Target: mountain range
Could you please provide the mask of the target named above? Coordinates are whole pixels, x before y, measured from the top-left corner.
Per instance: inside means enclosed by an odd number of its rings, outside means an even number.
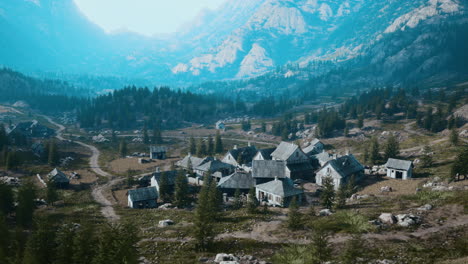
[[[463,80],[468,77],[467,62],[468,31],[467,2],[460,0],[415,0],[409,1],[387,0],[256,0],[228,1],[216,10],[204,10],[199,16],[173,35],[161,37],[146,37],[130,32],[107,34],[83,15],[72,0],[1,0],[0,5],[0,64],[25,72],[67,77],[73,80],[79,79],[70,76],[119,76],[127,81],[138,80],[145,83],[203,87],[226,88],[225,82],[215,85],[197,85],[215,81],[229,81],[237,89],[258,88],[264,84],[266,76],[275,80],[282,79],[280,83],[314,82],[320,90],[332,85],[384,85],[408,83],[415,85],[428,80],[442,82]]]

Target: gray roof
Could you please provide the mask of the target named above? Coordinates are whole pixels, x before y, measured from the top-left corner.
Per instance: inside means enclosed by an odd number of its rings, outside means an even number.
[[[281,160],[254,160],[252,164],[252,174],[254,178],[274,178],[276,177],[281,178],[285,178],[285,170],[286,162]]]
[[[204,158],[200,158],[189,155],[188,155],[181,160],[176,163],[176,165],[187,169],[191,169],[190,168],[188,168],[189,164],[189,159],[191,163],[191,168],[194,168],[199,166],[209,161],[213,160],[213,158],[209,157]]]
[[[163,153],[167,152],[167,148],[163,146],[150,146],[150,152],[153,153]]]
[[[279,160],[286,160],[300,147],[295,144],[290,143],[286,142],[281,142],[279,146],[276,149],[271,155],[273,157]]]
[[[322,144],[323,146],[323,143],[319,140],[317,139],[315,139],[310,143],[311,144],[302,150],[307,154],[308,154],[312,152],[316,151],[316,150],[318,144]]]
[[[230,154],[235,158],[233,159],[238,160],[239,156],[241,156],[244,164],[250,163],[253,159],[255,156],[257,152],[257,150],[255,146],[248,146],[246,147],[233,149],[228,151],[228,154]]]
[[[167,171],[163,172],[157,172],[153,173],[151,178],[155,178],[158,183],[159,183],[161,178],[163,174],[165,174],[167,178],[168,185],[174,185],[177,177],[178,175],[178,171]]]
[[[146,188],[141,188],[133,190],[129,190],[128,193],[128,195],[133,202],[142,201],[152,200],[156,200],[158,196],[157,191],[155,187],[148,187]]]
[[[275,148],[269,148],[265,149],[261,149],[257,152],[260,153],[261,153],[261,154],[265,160],[270,160],[272,159],[271,154],[277,149]]]
[[[412,161],[402,160],[390,158],[385,165],[388,169],[389,168],[400,170],[404,170],[408,171],[413,166],[413,162]]]
[[[47,177],[48,179],[56,183],[67,183],[69,182],[69,178],[62,172],[56,168],[50,172]]]
[[[287,178],[285,179],[276,179],[272,181],[262,184],[257,185],[256,188],[272,194],[281,196],[282,197],[287,197],[295,195],[303,194],[303,190],[294,187],[294,185],[291,179]]]
[[[323,152],[318,154],[314,156],[319,162],[323,164],[333,159],[333,155],[328,153],[329,152],[324,151]]]
[[[218,188],[229,189],[249,189],[255,186],[255,181],[250,173],[242,172],[235,172],[235,173],[229,176],[220,179],[219,183],[217,184]]]
[[[288,164],[287,166],[289,170],[289,171],[294,172],[313,171],[314,169],[314,168],[310,162],[304,162],[302,163],[292,164]]]
[[[197,170],[209,172],[214,172],[227,169],[234,169],[234,166],[231,165],[218,160],[214,160],[205,163],[195,168]]]
[[[346,155],[329,161],[325,166],[329,163],[336,171],[342,177],[347,177],[364,170],[364,169],[363,165],[358,162],[352,154],[348,155]]]

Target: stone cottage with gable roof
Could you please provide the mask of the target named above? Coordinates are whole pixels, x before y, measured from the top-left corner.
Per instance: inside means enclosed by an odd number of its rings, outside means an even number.
[[[131,190],[129,190],[127,194],[128,196],[128,206],[131,208],[137,209],[148,208],[155,208],[157,207],[157,203],[158,193],[156,188],[154,187],[145,187],[147,188],[142,188]]]
[[[218,183],[217,186],[221,191],[222,193],[226,193],[232,196],[235,192],[238,188],[242,193],[248,193],[251,188],[255,186],[255,181],[251,173],[239,171],[236,171],[236,172],[228,176],[221,178]]]
[[[329,161],[317,172],[316,177],[316,183],[321,186],[323,181],[326,177],[331,177],[335,188],[337,191],[341,184],[346,184],[352,176],[355,176],[355,180],[358,181],[361,179],[364,172],[364,167],[357,160],[352,154],[348,154]]]
[[[407,179],[412,178],[413,174],[413,162],[411,161],[402,160],[390,158],[385,165],[385,167],[387,171],[387,177],[406,180]]]
[[[303,179],[312,178],[314,173],[314,168],[312,165],[311,159],[302,151],[298,145],[286,142],[281,142],[274,152],[271,154],[272,160],[280,160],[286,162],[286,167],[285,169],[286,173],[286,177],[293,179]]]
[[[251,145],[250,144],[246,147],[239,148],[236,146],[231,150],[228,151],[222,160],[225,163],[230,164],[236,167],[239,167],[243,165],[251,166],[251,163],[258,151],[257,150],[255,146]]]
[[[295,197],[299,205],[302,202],[303,190],[294,187],[292,180],[288,178],[281,179],[275,178],[274,180],[266,183],[260,184],[256,186],[256,195],[257,199],[261,202],[266,202],[268,205],[273,206],[288,207],[292,199]]]

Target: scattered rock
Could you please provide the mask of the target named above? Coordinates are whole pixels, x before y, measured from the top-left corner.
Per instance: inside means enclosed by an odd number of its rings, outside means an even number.
[[[419,217],[411,214],[400,214],[396,216],[396,217],[398,221],[398,225],[404,227],[409,227],[420,223],[421,221]]]
[[[109,142],[110,140],[106,138],[101,134],[97,135],[99,136],[93,136],[92,138],[93,142],[98,143],[100,143]]]
[[[174,222],[171,220],[160,220],[158,226],[161,227],[166,227],[172,225],[174,225]]]
[[[438,185],[440,186],[436,186],[432,187],[432,191],[447,191],[450,189],[446,186]]]
[[[391,224],[395,224],[397,221],[394,215],[390,213],[383,213],[379,216],[379,220],[383,223]]]
[[[417,210],[422,211],[428,211],[433,209],[433,206],[430,204],[425,204],[425,205],[417,209]]]
[[[383,192],[391,192],[394,190],[389,186],[384,186],[380,188],[380,191]]]
[[[230,264],[238,263],[238,258],[231,254],[230,254],[221,253],[217,254],[214,261],[217,263]],[[229,263],[226,263],[227,262]]]
[[[333,214],[330,209],[322,209],[324,210],[320,210],[319,215],[320,216],[329,216]]]
[[[168,209],[173,208],[173,205],[171,203],[168,203],[164,204],[158,207],[160,209]]]

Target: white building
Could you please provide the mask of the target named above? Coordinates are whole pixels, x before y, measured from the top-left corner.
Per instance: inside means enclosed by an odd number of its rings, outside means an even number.
[[[385,167],[387,171],[387,177],[393,178],[396,179],[401,179],[405,180],[409,178],[412,178],[413,174],[412,172],[414,167],[412,162],[410,161],[394,159],[390,158],[385,165]]]

